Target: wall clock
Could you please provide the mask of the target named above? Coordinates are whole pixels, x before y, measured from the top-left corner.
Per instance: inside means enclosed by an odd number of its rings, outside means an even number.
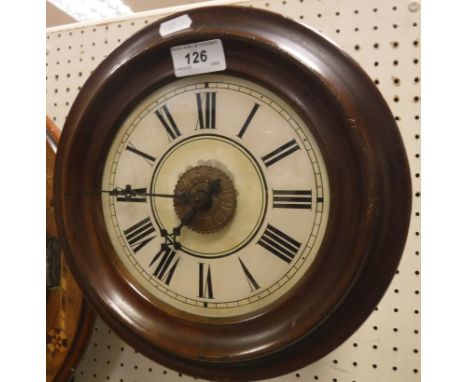
[[[67,118],[58,154],[55,188],[59,229],[72,270],[91,303],[116,333],[145,355],[167,366],[194,376],[218,380],[255,380],[268,378],[300,368],[327,354],[352,334],[370,314],[391,281],[404,248],[411,209],[411,186],[408,162],[399,132],[387,104],[362,69],[336,46],[308,28],[273,13],[244,7],[209,7],[177,15],[148,26],[122,44],[98,66],[80,92]]]
[[[60,132],[52,120],[47,117],[46,127],[47,131],[46,154],[46,233],[47,251],[46,330],[46,382],[53,382],[69,381],[77,364],[85,350],[92,332],[95,316],[94,312],[86,301],[67,265],[66,259],[63,255],[58,237],[54,214],[53,185],[53,180],[55,157],[55,148],[59,142]]]

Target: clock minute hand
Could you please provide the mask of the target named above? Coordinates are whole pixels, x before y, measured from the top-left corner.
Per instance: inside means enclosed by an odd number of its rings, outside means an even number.
[[[174,198],[182,198],[186,196],[185,194],[174,194],[152,193],[148,193],[144,191],[147,189],[133,189],[131,185],[127,185],[124,189],[118,187],[112,190],[102,190],[101,193],[108,193],[112,196],[122,196],[125,198],[130,200],[132,197],[143,196],[157,197]]]

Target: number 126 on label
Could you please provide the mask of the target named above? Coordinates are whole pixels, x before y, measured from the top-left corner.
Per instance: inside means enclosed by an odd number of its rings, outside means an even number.
[[[207,73],[225,70],[226,68],[226,62],[222,43],[220,39],[212,40],[174,47],[171,48],[171,53],[176,77],[180,77],[198,74]]]

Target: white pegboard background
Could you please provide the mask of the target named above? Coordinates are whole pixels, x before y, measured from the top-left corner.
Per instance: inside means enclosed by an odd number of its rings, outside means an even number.
[[[420,203],[420,5],[418,1],[398,0],[277,0],[261,1],[255,0],[246,2],[214,1],[209,4],[243,4],[274,11],[314,28],[345,50],[364,68],[383,94],[393,112],[404,140],[410,162],[413,184],[413,210],[408,240],[400,266],[386,294],[371,316],[351,338],[334,351],[314,364],[290,374],[270,380],[275,382],[306,381],[351,382],[420,382],[420,223],[419,219]],[[72,103],[86,79],[103,58],[127,38],[145,25],[173,12],[173,10],[156,10],[124,19],[55,28],[47,30],[47,113],[61,129]],[[165,368],[147,359],[121,340],[98,318],[87,350],[76,371],[75,382],[99,381],[128,382],[155,382],[190,381],[194,379]]]

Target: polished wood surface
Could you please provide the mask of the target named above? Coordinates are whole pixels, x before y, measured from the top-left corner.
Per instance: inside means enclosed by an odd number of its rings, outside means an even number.
[[[64,256],[60,254],[61,260],[61,275],[60,286],[47,292],[46,321],[46,382],[53,382],[68,381],[71,377],[75,367],[85,349],[93,327],[95,314],[86,302],[82,293],[69,270]],[[55,159],[55,153],[50,143],[46,141],[46,232],[47,238],[57,238],[57,230],[55,222],[53,199],[53,175]],[[53,144],[58,144],[60,132],[53,122],[47,117],[47,133]]]
[[[252,8],[214,7],[189,11],[192,27],[163,38],[159,37],[159,22],[148,26],[129,39],[104,60],[86,83],[70,111],[59,148],[56,172],[57,218],[59,231],[70,266],[83,290],[95,308],[116,333],[145,355],[169,367],[194,376],[217,380],[255,380],[273,377],[302,367],[322,357],[346,340],[368,317],[384,293],[394,275],[403,250],[408,230],[411,205],[411,187],[409,167],[402,141],[392,115],[382,96],[362,69],[346,54],[314,32],[279,15]],[[330,185],[330,215],[324,240],[314,264],[295,288],[280,300],[253,315],[221,320],[199,317],[177,311],[156,300],[135,280],[117,259],[105,229],[99,192],[105,156],[121,123],[135,105],[154,89],[175,80],[169,47],[215,38],[222,38],[227,64],[225,73],[258,82],[287,100],[306,123],[319,145],[325,159]]]

